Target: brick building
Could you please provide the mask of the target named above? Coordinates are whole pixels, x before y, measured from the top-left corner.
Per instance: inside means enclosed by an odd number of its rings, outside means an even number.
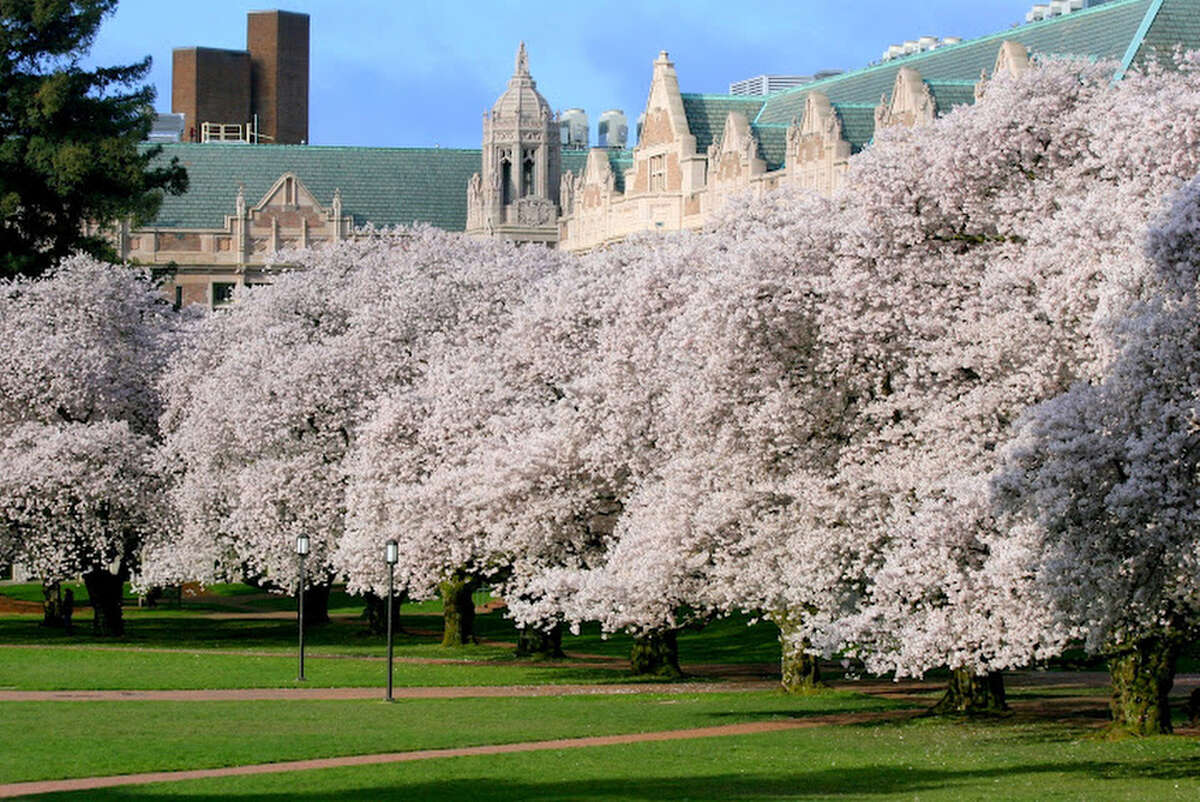
[[[179,48],[173,51],[172,78],[172,112],[185,115],[185,141],[197,142],[215,140],[283,144],[305,144],[308,140],[309,40],[309,17],[305,14],[273,10],[248,13],[247,18],[247,48],[240,51],[201,47]]]

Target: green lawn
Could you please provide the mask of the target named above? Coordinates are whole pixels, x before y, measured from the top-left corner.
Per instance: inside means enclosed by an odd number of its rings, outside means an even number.
[[[845,692],[795,699],[774,691],[745,693],[425,700],[331,701],[167,702],[152,701],[4,702],[5,727],[0,730],[0,782],[209,767],[369,753],[477,745],[712,726],[749,721],[777,720],[831,713],[895,708],[897,703]]]
[[[241,799],[270,800],[472,800],[766,800],[770,799],[921,800],[1193,800],[1200,797],[1200,747],[1191,739],[1165,737],[1109,743],[1064,725],[951,723],[924,720],[907,723],[815,728],[756,735],[489,756],[458,757],[396,764],[150,785],[46,797],[50,799],[133,800],[182,798],[218,802]]]
[[[210,618],[202,610],[127,610],[126,636],[118,639],[92,637],[88,618],[79,619],[74,634],[40,627],[35,616],[0,616],[0,643],[31,648],[0,648],[0,687],[12,689],[161,689],[287,687],[296,684],[297,625],[292,619]],[[400,686],[628,682],[626,658],[631,641],[626,637],[603,640],[595,630],[566,638],[563,646],[570,652],[611,656],[617,660],[582,658],[586,666],[514,659],[512,647],[487,643],[448,649],[440,645],[438,616],[405,614],[398,621],[405,631],[396,637],[395,682]],[[308,686],[380,686],[384,681],[385,638],[369,634],[360,619],[337,619],[306,632],[306,677]],[[779,648],[770,624],[746,625],[743,619],[724,619],[699,632],[685,634],[679,639],[683,663],[777,662]],[[514,644],[517,633],[501,611],[477,617],[477,631],[482,639]],[[461,660],[472,664],[424,665],[402,662],[412,658]]]
[[[129,787],[64,796],[73,799],[321,800],[328,799],[536,799],[1006,799],[1200,799],[1200,744],[1182,736],[1109,742],[1079,725],[1012,718],[980,722],[913,719],[900,722],[831,726],[756,735],[421,761],[410,763]],[[655,731],[902,707],[914,704],[840,692],[795,698],[769,692],[437,700],[185,702],[133,701],[4,702],[0,742],[0,782],[233,765],[346,755]],[[295,620],[289,617],[247,618],[212,614],[290,611],[291,600],[247,586],[222,586],[204,597],[150,609],[127,608],[127,635],[119,640],[94,638],[88,632],[88,607],[81,608],[74,635],[39,627],[37,615],[0,615],[0,687],[23,689],[146,689],[296,687]],[[509,645],[480,645],[444,650],[438,642],[440,604],[405,605],[396,651],[399,658],[451,658],[452,664],[395,663],[396,686],[561,684],[631,681],[621,660],[587,659],[583,665],[516,660]],[[383,637],[367,634],[363,621],[349,616],[309,630],[306,687],[373,687],[382,690],[385,674]],[[679,637],[682,663],[776,663],[779,655],[774,626],[733,616]],[[587,628],[563,641],[569,653],[625,658],[631,641]],[[517,633],[500,612],[478,617],[480,638],[511,644]],[[1105,694],[1105,689],[1023,688],[1010,690],[1012,700]],[[358,614],[359,599],[335,593],[330,609]],[[38,586],[6,586],[0,592],[29,596]]]

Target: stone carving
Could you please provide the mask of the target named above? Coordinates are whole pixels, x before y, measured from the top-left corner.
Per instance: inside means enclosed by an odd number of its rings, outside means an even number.
[[[886,95],[881,97],[881,101],[875,112],[876,130],[897,125],[912,126],[926,124],[933,121],[935,114],[935,104],[928,86],[914,68],[904,67],[897,74],[890,102]]]
[[[560,182],[560,206],[564,215],[569,215],[573,209],[576,179],[572,171],[568,170],[562,174]]]
[[[555,204],[545,199],[533,197],[527,197],[518,200],[513,206],[516,223],[523,226],[543,226],[553,223],[557,217]]]
[[[1029,69],[1029,57],[1027,49],[1021,43],[1013,41],[1006,41],[1001,44],[994,64],[993,75],[1005,73],[1015,77]],[[986,89],[987,73],[984,69],[975,87],[975,102],[981,100]]]
[[[525,43],[521,40],[515,59],[514,76],[530,76],[528,55],[526,50]]]

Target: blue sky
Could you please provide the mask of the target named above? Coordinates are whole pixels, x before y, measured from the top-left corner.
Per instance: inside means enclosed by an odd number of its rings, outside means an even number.
[[[517,1],[370,2],[366,0],[292,0],[278,7],[311,15],[310,134],[312,144],[337,145],[480,147],[481,117],[504,89],[519,40],[527,43],[533,77],[554,110],[581,107],[589,114],[594,144],[596,123],[603,110],[621,107],[633,122],[644,107],[653,58],[665,48],[675,63],[683,92],[725,93],[731,81],[763,73],[811,73],[824,68],[856,69],[876,59],[889,44],[925,35],[974,37],[1005,29],[1022,20],[1033,0],[887,0],[766,2],[757,0],[622,3]],[[127,63],[151,54],[158,110],[170,111],[170,54],[175,47],[245,48],[245,12],[274,6],[226,0],[183,3],[172,0],[121,0],[116,13],[104,22],[89,61],[102,64]]]

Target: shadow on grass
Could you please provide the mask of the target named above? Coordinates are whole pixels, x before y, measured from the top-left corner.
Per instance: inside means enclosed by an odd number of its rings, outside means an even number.
[[[793,772],[640,777],[626,767],[622,777],[614,778],[543,782],[482,775],[443,780],[396,784],[356,784],[343,790],[268,793],[253,791],[186,795],[192,802],[227,802],[240,798],[284,802],[316,802],[322,800],[404,799],[409,800],[552,800],[593,799],[654,800],[695,799],[818,799],[849,795],[882,796],[961,788],[962,793],[975,797],[996,792],[996,781],[1030,775],[1061,775],[1059,790],[1077,790],[1081,781],[1193,779],[1200,770],[1200,757],[1122,763],[1109,761],[1054,762],[998,768],[946,770],[889,766],[870,766]],[[42,797],[57,800],[157,800],[180,799],[181,795],[117,788]],[[1055,790],[1049,777],[1045,780],[1047,792]]]

